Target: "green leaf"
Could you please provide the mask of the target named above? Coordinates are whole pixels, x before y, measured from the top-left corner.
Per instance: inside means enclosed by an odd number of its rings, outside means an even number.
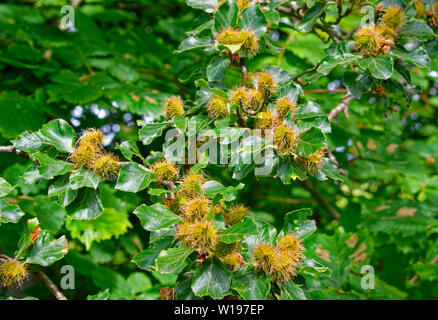
[[[143,228],[149,231],[156,231],[156,230],[169,227],[175,223],[183,221],[184,219],[172,213],[168,207],[161,204],[156,204],[149,206],[143,204],[136,208],[134,212],[139,218],[141,222]]]
[[[264,15],[258,6],[250,6],[241,12],[241,19],[239,22],[239,28],[247,30],[254,32],[255,36],[259,38],[267,31],[267,23],[266,19]]]
[[[305,208],[307,209],[301,209],[297,210],[287,213],[284,219],[284,224],[282,230],[284,235],[288,234],[292,234],[298,237],[303,239],[307,237],[317,230],[315,220],[308,220],[308,216],[312,214],[311,209]]]
[[[19,221],[25,214],[18,206],[9,203],[2,199],[0,199],[0,224],[9,222],[14,223],[18,223]]]
[[[291,281],[290,281],[280,285],[280,295],[281,299],[279,300],[307,300],[306,296],[302,288],[296,285]]]
[[[139,131],[139,138],[142,142],[143,144],[148,145],[156,138],[162,135],[164,129],[169,126],[169,123],[164,122],[162,123],[148,123],[143,126]]]
[[[74,150],[74,145],[76,137],[75,130],[64,120],[60,119],[56,119],[44,125],[41,129],[41,135],[45,137],[47,142],[55,147],[58,151],[68,153],[72,153]]]
[[[419,67],[422,68],[429,70],[431,62],[429,57],[426,51],[421,47],[409,52],[406,51],[398,48],[393,49],[390,53],[393,57],[401,59]]]
[[[218,9],[215,13],[214,18],[214,28],[216,32],[220,32],[221,30],[229,28],[234,27],[237,21],[238,14],[239,10],[237,4],[233,1],[225,1]]]
[[[141,155],[138,147],[135,141],[130,140],[122,142],[119,146],[119,144],[117,144],[116,149],[120,150],[125,158],[130,161],[131,161],[133,156],[135,155],[140,157]]]
[[[58,175],[62,175],[70,171],[74,166],[74,164],[60,160],[54,159],[47,155],[40,152],[38,152],[32,155],[37,159],[41,166],[38,168],[40,175],[46,179],[50,180],[54,178],[54,177]]]
[[[128,65],[120,63],[117,63],[109,69],[109,73],[116,78],[122,82],[131,83],[137,81],[140,77],[139,73],[132,67]]]
[[[381,79],[385,80],[390,78],[393,73],[393,60],[391,56],[376,56],[374,57],[366,57],[357,60],[358,66],[363,69],[368,71],[374,78]]]
[[[0,178],[0,197],[4,197],[5,196],[14,190],[15,187],[10,184],[6,180],[1,177]]]
[[[173,52],[178,54],[186,51],[193,50],[201,48],[204,48],[213,47],[213,41],[209,38],[200,38],[191,36],[183,41],[179,46],[177,50]]]
[[[318,18],[320,17],[324,10],[329,4],[322,2],[318,2],[315,4],[307,11],[302,20],[296,27],[298,31],[304,32],[308,32],[312,30],[313,26]]]
[[[28,131],[24,131],[19,135],[17,139],[13,140],[12,141],[12,142],[17,149],[30,153],[36,152],[41,150],[48,145],[45,138],[43,138],[43,137],[39,131],[35,133]]]
[[[318,150],[320,148],[326,146],[326,141],[325,137],[323,133],[320,129],[315,128],[311,128],[300,135],[300,139],[296,152],[300,155],[306,157]]]
[[[66,213],[64,209],[60,205],[55,202],[51,201],[45,196],[38,196],[34,201],[33,208],[35,212],[42,229],[46,230],[53,234],[55,234],[59,232],[63,226]]]
[[[223,197],[225,201],[232,201],[236,199],[237,195],[237,191],[243,189],[244,185],[245,184],[239,183],[236,187],[230,186],[226,187],[219,182],[214,180],[209,180],[203,184],[202,188],[204,191],[207,197],[209,197],[214,198],[217,194],[221,194]]]
[[[210,259],[203,261],[202,267],[196,270],[193,278],[192,287],[193,292],[198,296],[209,296],[214,299],[221,299],[227,294],[230,289],[231,281],[231,272],[226,269],[222,264],[215,259],[210,258]]]
[[[81,189],[79,188],[85,187],[89,187],[95,189],[98,187],[100,180],[99,176],[96,175],[93,171],[83,168],[79,168],[71,173],[69,180],[70,180],[70,188],[74,190]]]
[[[427,40],[432,37],[434,36],[434,31],[426,24],[415,20],[410,22],[399,30],[398,33],[401,37],[405,37],[416,38],[420,40]]]
[[[48,193],[48,197],[57,197],[57,201],[60,205],[65,207],[73,201],[77,197],[78,191],[73,189],[70,184],[70,180],[68,175],[60,177],[53,183],[49,186]]]
[[[152,173],[142,168],[136,163],[129,163],[121,168],[115,189],[123,191],[136,193],[144,189],[149,186],[152,180],[153,182],[153,177]]]
[[[266,276],[259,277],[256,273],[253,265],[248,265],[248,267],[244,267],[243,269],[239,270],[234,274],[232,284],[232,289],[238,292],[238,294],[246,300],[266,300],[267,297],[271,288],[270,283],[271,278]]]
[[[77,220],[90,220],[98,218],[103,212],[103,207],[97,191],[91,188],[80,188],[76,198],[73,202],[66,207],[66,211],[71,218]]]
[[[191,248],[182,247],[178,248],[171,248],[167,250],[164,250],[160,252],[156,261],[157,270],[161,273],[174,273],[180,271],[184,264],[187,257],[195,250]]]
[[[257,227],[252,217],[245,217],[243,220],[232,226],[224,230],[221,230],[219,234],[219,241],[230,244],[240,240],[245,236],[250,235],[257,235],[258,233]]]
[[[320,174],[321,172],[324,176],[324,179],[322,179],[319,177],[320,180],[325,180],[326,179],[325,177],[331,178],[331,179],[343,181],[343,177],[340,174],[338,169],[335,164],[328,159],[326,158],[324,158],[320,170]]]
[[[186,0],[187,5],[197,9],[201,9],[207,12],[211,13],[219,4],[217,0]]]
[[[86,250],[90,250],[92,243],[107,240],[113,238],[117,238],[127,232],[128,228],[132,227],[128,216],[125,212],[121,212],[113,208],[105,208],[100,216],[92,221],[86,221],[67,219],[66,228],[70,231],[73,238],[78,239],[84,244],[85,244]]]
[[[207,75],[208,81],[221,81],[224,77],[227,70],[229,66],[230,62],[229,58],[225,58],[217,57],[211,62],[207,68]]]
[[[345,72],[343,80],[344,84],[348,90],[350,94],[354,96],[356,99],[360,99],[364,93],[366,93],[370,88],[372,83],[372,79],[364,73],[349,72]]]
[[[61,259],[66,255],[68,251],[67,242],[65,235],[56,240],[51,236],[48,232],[42,231],[39,235],[35,241],[31,251],[26,259],[26,263],[37,264],[43,266],[48,266]]]
[[[109,300],[110,298],[110,296],[109,289],[106,289],[106,290],[98,292],[97,294],[93,295],[89,295],[87,296],[87,300]]]

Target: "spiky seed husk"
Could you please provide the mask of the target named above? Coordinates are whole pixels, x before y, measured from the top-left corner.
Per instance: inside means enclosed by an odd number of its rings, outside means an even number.
[[[383,24],[379,24],[376,31],[384,38],[387,39],[391,39],[395,41],[398,37],[398,35],[396,31],[392,28],[389,26]]]
[[[274,259],[275,253],[276,255],[275,250],[272,246],[263,244],[258,244],[254,249],[253,254],[255,262],[255,266],[257,270],[260,270],[267,274],[271,274],[271,266]]]
[[[165,114],[166,118],[172,118],[176,116],[181,117],[183,116],[184,112],[184,104],[180,96],[173,96],[167,99],[166,99],[164,104]]]
[[[382,18],[383,23],[388,26],[396,30],[400,29],[402,26],[404,19],[404,15],[403,11],[399,8],[395,7],[388,7],[385,11],[385,12]]]
[[[183,215],[183,207],[187,200],[183,195],[179,194],[175,196],[175,198],[171,200],[170,205],[170,210],[174,213],[178,215]]]
[[[230,28],[222,30],[218,35],[217,38],[217,43],[224,45],[241,45],[239,50],[243,53],[247,55],[253,55],[258,52],[259,47],[258,40],[255,36],[253,32],[248,31],[244,30],[238,30]]]
[[[227,244],[219,241],[215,247],[214,255],[218,257],[224,257],[228,255],[233,252],[238,252],[240,249],[240,244],[239,242],[235,242],[230,244]]]
[[[188,200],[183,206],[183,211],[184,215],[187,219],[191,221],[200,220],[204,218],[208,213],[210,209],[211,204],[211,200],[207,198],[203,197],[199,197]]]
[[[88,142],[87,143],[83,142],[78,144],[75,148],[73,153],[69,158],[72,162],[76,164],[76,167],[83,167],[92,168],[93,164],[97,158],[101,156],[103,150]]]
[[[273,119],[271,111],[267,110],[269,111],[263,112],[261,112],[254,120],[254,124],[255,128],[264,130],[265,129],[269,129],[267,128],[271,127]]]
[[[290,112],[293,117],[296,108],[296,104],[287,98],[283,97],[278,100],[275,108],[278,116],[282,118],[283,118]]]
[[[96,158],[92,165],[92,169],[94,173],[103,178],[109,179],[109,180],[113,179],[117,177],[120,169],[118,162],[119,161],[118,157],[114,154],[108,152],[103,154]]]
[[[151,170],[155,178],[159,181],[163,181],[167,180],[170,181],[174,181],[178,178],[179,172],[178,168],[172,164],[166,161],[162,161],[155,163],[151,168]]]
[[[267,73],[259,73],[258,75],[257,86],[258,90],[263,93],[267,90],[272,93],[275,92],[276,84],[276,82],[271,74]]]
[[[212,222],[202,221],[194,221],[196,222],[184,221],[178,228],[176,238],[179,239],[188,246],[197,250],[202,253],[212,252],[214,249],[217,242],[217,232],[214,227]]]
[[[245,264],[245,262],[242,255],[238,252],[233,252],[219,259],[226,267],[232,271],[236,270]]]
[[[13,285],[20,286],[25,278],[28,276],[27,264],[21,262],[14,259],[8,259],[0,264],[0,284],[5,287],[9,287]]]
[[[174,299],[175,291],[173,288],[167,287],[161,287],[160,289],[159,287],[160,299],[161,300],[172,300]]]
[[[237,223],[243,219],[244,217],[249,215],[249,209],[246,207],[242,205],[236,205],[228,212],[224,214],[224,219],[226,224],[229,225],[233,225]]]
[[[231,102],[234,104],[240,105],[240,99],[242,102],[242,104],[246,109],[251,110],[256,110],[262,101],[263,99],[263,93],[258,90],[254,88],[250,88],[241,87],[234,89],[231,94]]]
[[[104,137],[103,133],[99,130],[94,128],[90,128],[92,129],[88,129],[86,133],[81,136],[78,141],[79,146],[80,145],[91,145],[96,147],[97,148],[101,148],[103,141]]]
[[[364,55],[378,55],[380,52],[380,45],[382,36],[378,33],[375,26],[369,24],[365,24],[355,32],[354,37],[356,46],[360,52]]]
[[[321,167],[323,163],[323,159],[325,155],[325,150],[324,148],[320,148],[315,152],[307,157],[298,156],[298,154],[295,158],[296,163],[297,162],[300,167],[304,168],[307,172],[311,174],[315,174]]]
[[[239,9],[239,11],[242,11],[251,5],[251,4],[250,0],[235,0],[236,3]]]
[[[203,192],[201,188],[205,181],[205,179],[202,175],[193,173],[186,176],[184,178],[182,182],[182,195],[187,198],[193,198],[198,197],[203,195]]]
[[[424,18],[426,14],[426,11],[424,5],[421,0],[417,0],[413,2],[416,10],[416,18]]]
[[[256,79],[256,74],[250,72],[248,72],[245,78],[244,85],[247,88],[253,88],[255,87]]]
[[[225,117],[229,115],[229,112],[227,99],[221,96],[217,95],[214,95],[209,101],[207,109],[208,113],[212,118],[217,119]]]
[[[300,254],[304,249],[300,239],[299,239],[295,236],[291,234],[287,234],[280,239],[277,244],[277,248],[280,250],[289,250]]]
[[[273,137],[274,143],[277,148],[277,152],[281,154],[291,154],[297,146],[298,142],[298,135],[295,130],[284,125],[279,125],[274,129],[274,133]]]

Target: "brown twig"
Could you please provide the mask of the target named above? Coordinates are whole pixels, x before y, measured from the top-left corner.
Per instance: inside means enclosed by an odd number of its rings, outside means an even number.
[[[240,68],[242,75],[242,86],[244,85],[246,80],[247,74],[247,68],[245,63],[245,59],[244,57],[240,57]]]
[[[57,300],[68,300],[63,294],[57,287],[43,271],[39,270],[36,271],[36,272],[47,288],[50,290]]]
[[[309,191],[309,192],[316,201],[323,209],[329,213],[332,218],[338,220],[340,217],[340,213],[327,202],[318,192],[315,187],[306,181],[300,181],[300,185]]]
[[[30,159],[30,157],[28,153],[22,151],[17,149],[15,146],[11,145],[12,146],[0,146],[0,153],[6,153],[18,155],[18,156]]]
[[[415,283],[419,278],[418,274],[417,274],[409,280],[410,285],[411,284],[415,284]],[[438,255],[429,263],[432,264],[438,264]]]
[[[264,95],[263,99],[259,105],[256,110],[249,110],[243,105],[242,98],[239,98],[239,104],[242,110],[246,113],[250,115],[257,115],[264,107],[266,103],[270,96],[270,92],[267,86],[266,86],[264,91]]]
[[[327,154],[329,158],[335,165],[338,169],[341,174],[345,176],[347,176],[347,175],[346,171],[342,169],[340,164],[339,163],[336,158],[328,147],[326,149]]]
[[[344,113],[347,118],[349,117],[348,110],[349,104],[354,100],[354,96],[347,94],[337,106],[333,109],[331,111],[328,116],[328,120],[331,122],[339,113],[344,112]]]
[[[348,90],[344,88],[339,88],[341,89],[332,89],[334,90],[326,89],[315,89],[305,90],[304,93],[305,95],[309,94],[318,93],[347,93],[348,91]]]
[[[302,76],[308,73],[313,72],[317,70],[321,63],[322,62],[318,62],[314,67],[310,68],[296,76],[293,80],[294,82],[298,82],[296,81]]]

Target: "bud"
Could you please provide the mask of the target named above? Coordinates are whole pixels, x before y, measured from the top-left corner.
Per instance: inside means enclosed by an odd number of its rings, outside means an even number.
[[[291,115],[292,116],[293,116],[296,108],[296,104],[287,98],[283,97],[285,98],[281,98],[277,101],[276,108],[277,115],[282,118],[284,118],[290,111]]]
[[[277,148],[277,151],[282,154],[289,154],[293,153],[293,152],[296,147],[298,143],[298,139],[297,134],[294,130],[284,125],[278,125],[274,130],[274,134],[273,139],[275,144]]]
[[[210,252],[214,250],[217,240],[217,233],[214,227],[212,222],[200,221],[194,222],[184,221],[178,228],[176,238],[181,240],[184,243],[190,247],[197,249],[199,252],[204,253]]]
[[[225,223],[228,225],[233,225],[237,223],[243,219],[244,217],[249,215],[249,209],[246,207],[242,205],[238,205],[233,207],[230,211],[224,214]]]
[[[1,262],[0,267],[0,284],[5,287],[9,287],[13,285],[20,286],[25,278],[28,276],[27,265],[21,262],[14,259],[9,259]]]
[[[404,18],[404,14],[401,9],[400,9],[396,7],[388,7],[385,11],[385,13],[382,18],[383,23],[388,26],[396,30],[400,29],[403,23]]]
[[[269,92],[275,92],[276,82],[271,74],[267,73],[259,73],[258,75],[258,79],[257,84],[258,90],[264,94],[266,89]]]
[[[208,213],[210,209],[211,201],[207,198],[203,197],[199,197],[187,201],[183,206],[183,212],[187,219],[191,221],[200,220],[204,218]]]
[[[307,157],[298,156],[295,156],[295,160],[298,164],[300,166],[306,170],[307,172],[311,174],[315,174],[321,167],[323,163],[323,159],[325,155],[325,150],[324,148],[320,148],[315,152]]]
[[[252,32],[244,30],[241,31],[230,28],[220,31],[217,37],[217,43],[228,46],[236,46],[237,50],[239,50],[243,53],[247,55],[252,55],[256,54],[259,48],[258,40]]]
[[[151,169],[154,176],[158,181],[165,181],[163,180],[173,181],[177,179],[179,174],[178,169],[177,167],[176,167],[172,164],[165,161],[161,161],[154,164]]]
[[[104,137],[103,133],[99,130],[92,128],[90,129],[89,129],[87,133],[84,134],[79,138],[78,143],[81,145],[92,145],[96,147],[96,148],[100,148],[102,145]]]
[[[184,105],[182,100],[181,97],[177,96],[173,96],[165,100],[164,106],[165,110],[165,114],[166,118],[172,118],[176,116],[181,117],[183,116],[184,110]]]
[[[380,53],[380,49],[381,35],[376,31],[376,27],[373,25],[368,24],[364,25],[355,32],[354,37],[356,46],[363,55],[377,55]]]
[[[225,117],[229,115],[229,112],[227,99],[221,96],[217,95],[214,95],[210,100],[207,109],[208,113],[212,118],[217,119]]]
[[[115,154],[109,153],[105,153],[99,157],[95,160],[92,166],[92,171],[93,169],[94,173],[103,178],[109,179],[109,180],[113,179],[117,177],[119,171],[118,158]]]

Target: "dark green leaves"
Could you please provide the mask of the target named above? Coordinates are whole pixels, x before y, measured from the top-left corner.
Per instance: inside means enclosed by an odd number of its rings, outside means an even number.
[[[219,4],[217,0],[186,0],[187,5],[197,9],[201,9],[208,12],[213,12],[214,8],[216,8]]]
[[[0,197],[4,197],[5,196],[14,190],[14,186],[13,186],[6,181],[6,180],[1,177],[0,178]]]
[[[244,10],[241,14],[242,18],[239,22],[239,28],[247,30],[254,32],[255,36],[259,38],[267,31],[267,22],[265,17],[258,6],[250,6]]]
[[[229,28],[235,26],[237,19],[239,10],[237,4],[233,1],[225,1],[219,8],[215,13],[214,20],[214,28],[216,32],[220,32],[221,30]]]
[[[117,182],[116,189],[123,191],[132,192],[136,193],[144,189],[149,186],[149,185],[153,179],[151,172],[147,171],[139,165],[135,163],[129,163],[121,168]]]
[[[65,121],[61,119],[56,119],[46,124],[42,127],[40,131],[48,143],[54,146],[58,151],[68,153],[72,153],[74,149],[74,144],[76,137],[74,129]]]
[[[312,28],[317,19],[319,18],[328,4],[327,4],[323,2],[317,2],[316,4],[307,11],[304,17],[301,22],[297,25],[296,29],[302,32],[309,32]]]
[[[229,59],[228,58],[224,58],[218,57],[213,60],[207,68],[207,77],[209,81],[221,81],[224,77],[230,63]]]
[[[98,176],[92,171],[84,168],[80,168],[80,169],[73,171],[70,176],[70,188],[74,190],[81,189],[79,188],[85,187],[89,187],[95,189],[98,187],[100,180],[99,176]]]
[[[306,157],[318,150],[320,148],[326,146],[326,140],[324,135],[320,129],[315,128],[311,128],[300,135],[300,140],[296,152],[300,155]]]
[[[410,22],[399,30],[399,35],[402,37],[408,37],[417,38],[420,40],[426,40],[434,36],[434,33],[432,29],[427,25],[418,21],[415,20]]]
[[[84,188],[80,189],[76,198],[66,209],[68,214],[74,219],[81,220],[86,220],[95,219],[101,215],[103,211],[103,207],[100,199],[97,190],[90,188]]]
[[[409,52],[398,48],[396,48],[389,53],[393,56],[393,57],[401,59],[421,68],[430,69],[430,64],[431,62],[429,57],[426,51],[421,47]]]
[[[181,271],[181,267],[183,267],[186,259],[194,250],[194,249],[183,247],[178,248],[169,248],[171,249],[161,251],[156,261],[157,270],[161,273],[174,273],[178,271]]]
[[[257,227],[254,221],[251,217],[245,217],[243,220],[232,226],[220,232],[219,241],[226,243],[233,243],[240,240],[247,235],[257,235],[258,233]]]
[[[56,240],[47,232],[42,231],[34,243],[30,252],[26,259],[26,263],[36,264],[44,266],[48,266],[61,259],[65,256],[68,251],[67,242],[65,235]]]
[[[38,169],[41,176],[49,180],[58,175],[62,175],[66,173],[71,170],[74,166],[74,164],[60,160],[54,159],[47,155],[40,152],[36,152],[33,156],[37,159],[41,166]]]
[[[390,78],[393,73],[393,60],[391,56],[369,56],[371,57],[366,57],[357,60],[357,64],[363,69],[368,71],[374,78],[381,79],[385,80]]]
[[[24,214],[18,206],[11,204],[6,201],[2,199],[0,199],[0,224],[9,222],[13,223],[17,223],[21,218]]]
[[[139,139],[146,145],[150,144],[156,138],[162,135],[163,131],[169,124],[165,122],[163,123],[150,123],[144,124],[144,125],[139,131]]]
[[[308,220],[308,216],[312,214],[311,209],[301,209],[291,212],[287,213],[284,219],[284,225],[282,231],[285,235],[288,234],[293,234],[300,238],[305,238],[312,234],[312,233],[316,231],[316,225],[314,220]]]
[[[170,211],[168,207],[161,204],[156,204],[149,206],[143,204],[137,208],[134,212],[139,218],[144,229],[150,231],[154,231],[160,229],[169,227],[175,223],[183,221],[182,218],[174,214]]]
[[[248,265],[235,273],[233,277],[232,285],[232,289],[238,292],[240,296],[247,300],[265,300],[267,297],[271,288],[270,283],[271,278],[266,276],[259,276],[255,271],[253,265]]]
[[[201,268],[196,271],[193,278],[192,287],[193,292],[198,296],[209,296],[215,299],[220,299],[226,295],[230,288],[231,282],[231,272],[226,269],[221,263],[214,259],[209,259],[204,261]]]
[[[219,182],[214,180],[210,180],[205,183],[202,187],[207,197],[214,197],[218,194],[222,195],[225,201],[231,201],[235,200],[237,195],[237,191],[241,190],[244,186],[245,185],[241,183],[236,186],[237,187],[230,186],[226,187]]]

